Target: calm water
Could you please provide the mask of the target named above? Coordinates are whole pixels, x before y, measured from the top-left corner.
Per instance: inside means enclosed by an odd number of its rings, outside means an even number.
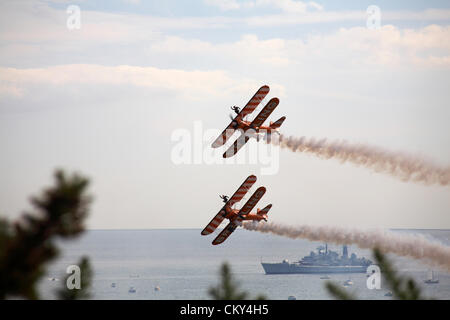
[[[83,254],[89,256],[94,270],[94,277],[91,290],[93,299],[208,299],[208,288],[217,284],[219,279],[218,274],[221,263],[225,261],[230,263],[233,273],[241,288],[249,292],[253,297],[262,293],[270,299],[287,299],[291,294],[298,299],[330,299],[320,275],[265,275],[259,261],[278,262],[286,258],[293,262],[306,255],[322,243],[300,240],[295,240],[238,229],[226,242],[218,246],[210,245],[214,235],[200,236],[200,229],[179,229],[175,230],[96,230],[88,231],[77,240],[61,244],[62,254],[58,260],[50,265],[48,275],[39,285],[44,298],[51,299],[55,290],[64,284],[60,281],[51,281],[47,278],[63,278],[67,266],[76,263]],[[442,299],[450,299],[450,274],[438,269],[433,269],[440,283],[428,286],[422,282],[427,276],[428,266],[418,261],[390,255],[397,269],[401,274],[412,276],[422,288],[427,296]],[[346,289],[363,299],[391,299],[383,295],[389,290],[382,285],[382,290],[367,290],[365,274],[343,275],[328,275],[339,284],[350,278],[354,284]],[[395,232],[406,232],[421,233],[431,238],[450,245],[450,230],[404,230]],[[364,256],[373,260],[369,251],[360,249],[355,246],[349,246],[349,253],[355,252],[359,256]],[[329,248],[342,253],[341,247],[329,244]],[[130,286],[136,289],[135,293],[128,293]],[[116,283],[116,287],[111,287],[112,282]],[[156,286],[160,287],[160,291],[155,291]]]

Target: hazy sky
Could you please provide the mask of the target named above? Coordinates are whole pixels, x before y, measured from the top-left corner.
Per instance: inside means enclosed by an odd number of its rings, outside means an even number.
[[[279,171],[273,175],[260,175],[261,165],[174,164],[171,157],[175,142],[171,141],[172,133],[179,128],[194,133],[194,122],[199,120],[204,129],[221,130],[229,123],[230,105],[243,106],[260,86],[266,84],[272,87],[268,97],[280,97],[280,104],[270,119],[288,116],[281,130],[287,135],[346,140],[350,142],[371,144],[426,157],[444,166],[450,165],[450,3],[446,1],[332,1],[303,2],[291,0],[103,1],[0,1],[0,213],[14,218],[29,207],[28,198],[52,183],[51,178],[55,167],[76,170],[92,179],[90,190],[95,200],[88,222],[88,228],[203,228],[222,206],[218,194],[231,194],[250,173],[259,176],[255,188],[264,184],[268,190],[259,205],[273,204],[269,220],[293,225],[303,223],[371,227],[450,228],[450,188],[401,182],[391,177],[349,164],[281,150],[279,156]],[[381,29],[368,29],[366,8],[375,4],[381,9]],[[81,29],[68,30],[68,5],[79,5]]]

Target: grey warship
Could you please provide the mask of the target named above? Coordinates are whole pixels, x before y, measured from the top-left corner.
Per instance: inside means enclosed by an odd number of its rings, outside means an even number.
[[[311,251],[310,255],[304,257],[299,261],[290,263],[288,260],[284,260],[280,263],[267,263],[261,262],[263,268],[266,274],[320,274],[343,273],[366,273],[367,267],[372,264],[371,260],[364,258],[357,258],[356,254],[352,253],[349,258],[348,251],[346,244],[343,247],[342,254],[339,258],[339,254],[335,251],[329,250],[327,245],[317,247],[317,253]]]

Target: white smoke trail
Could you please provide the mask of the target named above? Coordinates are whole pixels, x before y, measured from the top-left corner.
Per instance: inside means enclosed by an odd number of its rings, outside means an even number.
[[[355,244],[361,248],[366,249],[371,249],[376,248],[385,253],[393,253],[402,256],[423,260],[432,265],[441,267],[450,272],[450,247],[426,239],[425,237],[417,235],[401,235],[391,232],[383,230],[369,230],[365,231],[354,229],[349,229],[337,227],[300,225],[301,226],[288,226],[272,223],[267,223],[243,222],[243,228],[253,231],[258,231],[264,233],[270,233],[295,239],[307,239],[313,241],[319,241],[340,244]]]
[[[273,135],[271,140],[271,144],[278,145],[282,148],[287,148],[294,152],[308,152],[325,159],[334,158],[341,160],[343,162],[347,161],[373,169],[377,172],[382,172],[387,173],[404,181],[410,181],[421,182],[427,184],[439,184],[445,186],[450,185],[450,167],[440,167],[432,163],[420,158],[398,152],[391,152],[378,147],[360,144],[350,144],[344,141],[340,141],[330,142],[325,139],[318,140],[311,138],[302,137],[298,138]]]

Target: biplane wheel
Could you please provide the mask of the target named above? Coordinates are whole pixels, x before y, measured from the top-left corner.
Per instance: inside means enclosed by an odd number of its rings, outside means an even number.
[[[238,126],[238,125],[237,121],[232,121],[232,126],[235,130]]]

